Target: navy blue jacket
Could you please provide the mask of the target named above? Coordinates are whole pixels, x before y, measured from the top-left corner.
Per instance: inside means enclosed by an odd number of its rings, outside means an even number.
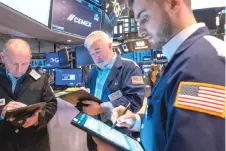
[[[220,117],[197,111],[175,107],[174,105],[179,84],[183,81],[188,82],[193,82],[206,83],[216,85],[225,86],[225,55],[226,47],[222,47],[223,42],[209,35],[209,30],[205,27],[199,29],[186,40],[182,44],[177,50],[173,57],[168,64],[162,76],[154,88],[149,98],[146,113],[143,118],[141,129],[141,139],[146,151],[225,151],[225,119]]]
[[[102,99],[100,99],[104,102],[106,102],[110,101],[109,97],[108,96],[113,93],[119,90],[121,91],[123,96],[111,102],[115,108],[121,105],[126,107],[130,102],[131,104],[130,110],[133,112],[138,112],[140,109],[142,105],[144,97],[144,85],[142,84],[133,84],[132,81],[132,76],[143,76],[141,70],[138,65],[134,64],[136,63],[130,60],[120,58],[118,55],[113,66],[109,73],[109,74],[104,85],[102,95]],[[85,87],[90,89],[91,94],[93,95],[95,94],[96,80],[98,71],[97,71],[96,67],[94,67],[88,72],[85,84]]]

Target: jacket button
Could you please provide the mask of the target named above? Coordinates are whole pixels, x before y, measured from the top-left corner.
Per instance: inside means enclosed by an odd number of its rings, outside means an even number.
[[[15,133],[18,133],[20,131],[17,129],[16,128]]]

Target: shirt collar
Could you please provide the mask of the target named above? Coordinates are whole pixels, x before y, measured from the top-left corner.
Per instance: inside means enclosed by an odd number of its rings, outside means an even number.
[[[12,81],[17,81],[23,77],[25,75],[23,74],[22,76],[18,78],[16,78],[10,73],[6,70],[6,74],[8,78]]]
[[[117,55],[115,52],[114,55],[110,63],[105,67],[103,68],[106,68],[111,69],[115,62]]]
[[[162,51],[163,53],[167,58],[169,62],[170,60],[176,51],[187,38],[200,28],[203,27],[205,27],[205,24],[203,23],[196,23],[198,24],[194,24],[183,30],[179,33],[176,35],[171,39],[164,45]]]
[[[6,74],[8,78],[12,81],[16,81],[20,78],[16,78],[10,73],[6,70]]]

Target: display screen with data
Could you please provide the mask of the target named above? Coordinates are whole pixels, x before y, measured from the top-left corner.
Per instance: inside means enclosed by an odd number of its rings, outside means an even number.
[[[58,86],[74,86],[78,84],[81,84],[82,82],[82,69],[56,69],[55,72],[55,85]]]
[[[118,131],[114,129],[111,129],[111,127],[96,119],[83,113],[79,113],[72,121],[72,124],[81,129],[89,133],[92,135],[94,134],[95,136],[100,138],[126,151],[144,151],[139,142]]]
[[[51,26],[52,29],[61,32],[74,35],[80,37],[84,38],[93,31],[102,29],[101,28],[102,16],[102,9],[99,8],[94,5],[83,0],[54,0],[53,3],[52,19]]]

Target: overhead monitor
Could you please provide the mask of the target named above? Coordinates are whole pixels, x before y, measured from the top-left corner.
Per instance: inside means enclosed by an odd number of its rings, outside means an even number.
[[[119,17],[120,17],[122,12],[124,8],[124,2],[121,0],[105,0],[105,12],[109,18],[111,23],[114,25],[116,24],[118,16]]]
[[[102,31],[103,31],[108,35],[110,36],[108,37],[113,37],[113,33],[114,25],[110,19],[109,18],[107,14],[105,12],[103,16]]]
[[[101,29],[102,15],[102,9],[99,8],[94,5],[83,0],[54,0],[53,3],[52,20],[51,24],[51,28],[56,31],[77,36],[83,38],[87,37],[92,31],[99,30]]]
[[[55,72],[55,85],[58,86],[74,86],[78,84],[81,84],[82,82],[82,69],[56,69]]]

